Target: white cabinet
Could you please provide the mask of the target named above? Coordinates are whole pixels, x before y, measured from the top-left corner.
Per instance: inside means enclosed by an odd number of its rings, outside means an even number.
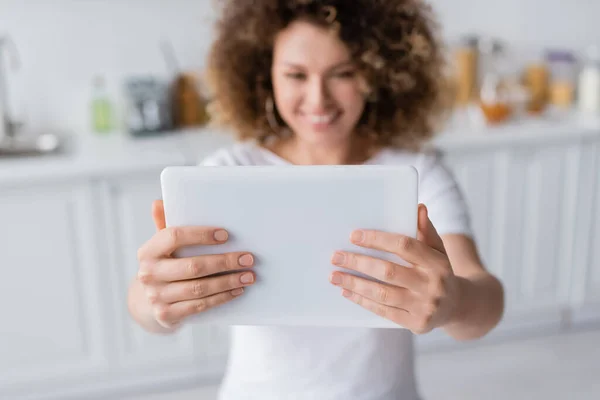
[[[505,289],[506,309],[503,320],[490,337],[523,335],[526,331],[560,330],[568,322],[569,312],[585,320],[600,321],[600,225],[597,214],[600,209],[598,164],[593,164],[600,150],[597,140],[590,143],[568,140],[546,145],[497,146],[469,151],[454,150],[446,154],[446,160],[463,191],[471,213],[475,238],[485,266],[501,279]],[[423,348],[456,345],[441,332],[435,332],[417,340]]]
[[[600,140],[585,142],[579,155],[581,160],[578,183],[578,195],[576,200],[577,212],[575,220],[577,229],[573,242],[573,261],[571,265],[573,273],[572,284],[570,299],[574,307],[572,311],[574,324],[586,324],[593,323],[597,324],[600,320]]]
[[[151,216],[151,201],[161,198],[159,177],[161,169],[150,169],[144,172],[102,180],[88,179],[82,182],[60,183],[3,188],[0,197],[0,236],[4,277],[0,282],[0,399],[62,399],[67,396],[84,397],[92,393],[118,392],[204,381],[217,383],[223,373],[227,354],[228,338],[224,331],[208,327],[187,326],[179,334],[164,336],[147,333],[131,320],[127,308],[127,289],[138,268],[136,256],[138,248],[155,233],[155,228]]]
[[[11,399],[34,393],[48,393],[63,386],[71,386],[88,376],[96,375],[107,366],[106,344],[103,340],[106,324],[106,312],[101,301],[98,279],[99,272],[97,239],[93,226],[93,211],[91,207],[91,186],[87,182],[38,186],[2,187],[0,199],[0,242],[2,246],[2,266],[3,276],[0,285],[0,398]]]
[[[449,161],[463,190],[472,214],[474,231],[486,267],[501,278],[505,285],[508,316],[517,316],[545,309],[556,310],[564,299],[565,283],[561,276],[562,266],[569,256],[567,247],[561,245],[568,242],[573,231],[573,226],[567,216],[571,214],[573,204],[568,201],[573,193],[567,191],[574,164],[570,163],[569,154],[576,146],[559,145],[496,149],[480,152],[475,155],[466,153],[450,154]]]
[[[589,213],[589,219],[592,223],[590,227],[589,239],[588,256],[585,293],[585,301],[589,304],[595,305],[598,312],[600,315],[600,217],[598,217],[600,210],[600,178],[597,171],[595,178],[590,184],[590,192],[592,203]],[[600,170],[600,143],[594,143],[595,155],[592,168],[596,171]]]

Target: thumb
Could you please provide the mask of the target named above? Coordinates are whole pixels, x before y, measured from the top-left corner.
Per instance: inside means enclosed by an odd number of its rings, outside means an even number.
[[[161,230],[166,228],[166,222],[164,212],[164,205],[162,200],[155,200],[152,204],[152,217],[154,221],[157,230]]]
[[[423,204],[419,204],[418,209],[418,228],[417,239],[423,242],[429,246],[439,251],[444,254],[447,254],[442,240],[437,231],[430,220],[428,216],[428,212],[427,207]]]

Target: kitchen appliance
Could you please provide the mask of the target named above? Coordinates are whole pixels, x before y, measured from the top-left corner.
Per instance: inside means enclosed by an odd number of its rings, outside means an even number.
[[[170,93],[170,88],[168,84],[153,77],[137,77],[128,79],[125,84],[127,105],[126,108],[126,124],[129,132],[134,136],[142,136],[163,133],[173,128],[173,120]]]

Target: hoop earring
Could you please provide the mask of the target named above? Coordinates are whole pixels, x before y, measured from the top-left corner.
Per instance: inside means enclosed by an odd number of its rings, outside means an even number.
[[[275,114],[273,97],[269,96],[266,101],[265,107],[266,109],[266,117],[269,124],[269,125],[274,132],[278,133],[281,129],[276,119]]]

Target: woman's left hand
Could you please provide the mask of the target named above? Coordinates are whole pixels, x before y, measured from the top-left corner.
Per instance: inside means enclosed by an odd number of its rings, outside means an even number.
[[[350,240],[358,246],[380,250],[395,254],[412,265],[408,267],[376,258],[347,252],[336,252],[332,258],[332,264],[362,273],[384,282],[383,284],[338,271],[332,273],[330,279],[333,284],[343,288],[342,295],[359,305],[418,334],[423,334],[449,323],[456,317],[460,295],[460,279],[454,275],[453,270],[442,240],[429,219],[425,205],[419,205],[418,214],[418,232],[417,239],[398,234],[369,230],[354,231]]]

